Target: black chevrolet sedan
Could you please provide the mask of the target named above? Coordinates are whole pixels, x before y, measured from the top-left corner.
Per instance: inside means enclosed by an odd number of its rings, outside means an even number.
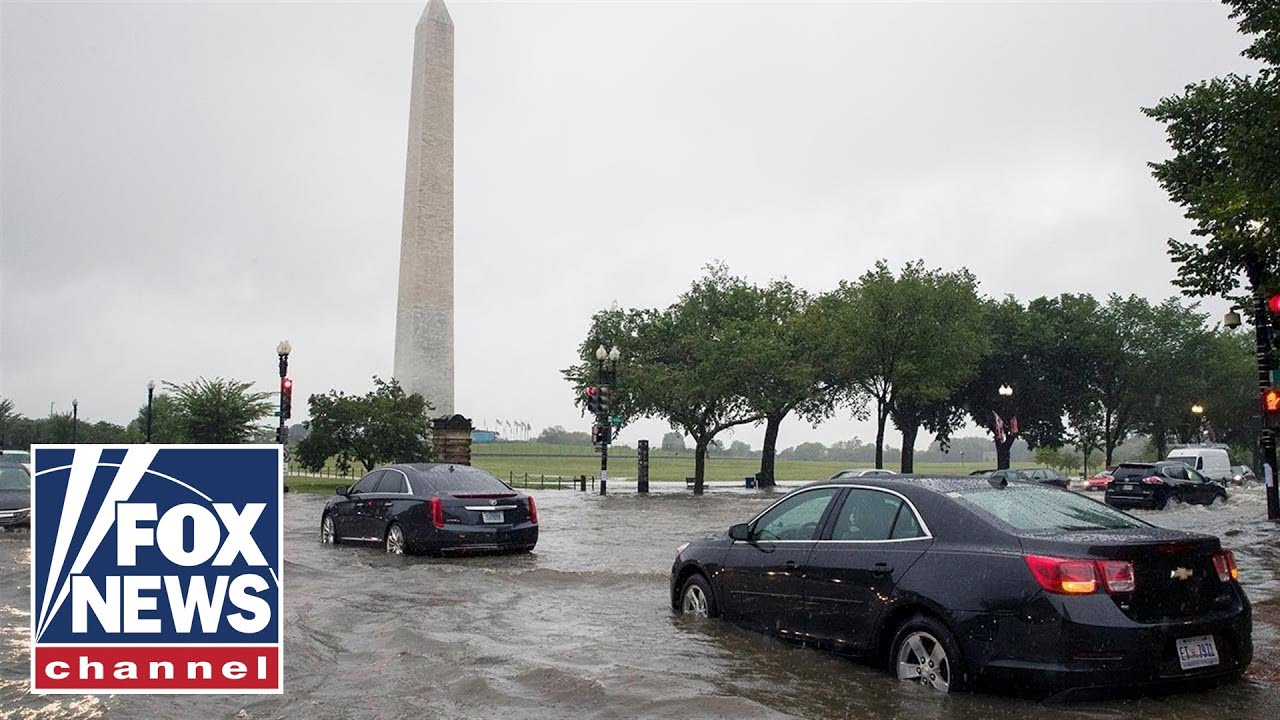
[[[672,608],[687,614],[715,616],[790,639],[864,656],[898,678],[950,692],[976,685],[1041,695],[1092,687],[1174,685],[1195,681],[1215,682],[1240,676],[1252,661],[1251,607],[1238,582],[1234,557],[1215,537],[1161,529],[1083,496],[1053,488],[981,478],[898,477],[823,482],[791,492],[749,522],[678,548],[670,583]]]
[[[379,545],[392,554],[528,551],[535,547],[538,536],[538,517],[534,499],[517,491],[487,472],[469,466],[427,463],[394,465],[374,470],[353,485],[340,487],[324,508],[321,520],[321,542]]]

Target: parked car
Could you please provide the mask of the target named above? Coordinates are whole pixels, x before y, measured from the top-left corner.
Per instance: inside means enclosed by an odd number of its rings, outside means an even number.
[[[1052,469],[1048,468],[1032,468],[1030,469],[1022,469],[1019,471],[1026,480],[1062,488],[1068,488],[1070,483],[1069,479],[1062,476]]]
[[[793,491],[749,521],[678,547],[670,578],[670,603],[681,614],[716,617],[786,638],[865,657],[899,679],[951,693],[973,685],[1054,693],[1085,687],[1171,685],[1239,677],[1252,661],[1251,607],[1238,581],[1234,558],[1214,537],[1159,528],[1081,495],[1025,483],[1005,484],[991,479],[913,477],[826,481]]]
[[[1180,461],[1212,480],[1225,486],[1232,478],[1231,463],[1226,449],[1221,447],[1194,446],[1188,447],[1176,448],[1170,451],[1166,459],[1170,461]]]
[[[1155,463],[1121,463],[1114,472],[1113,480],[1106,490],[1105,503],[1118,507],[1144,507],[1154,509],[1163,509],[1171,498],[1184,502],[1208,505],[1220,501],[1225,502],[1228,498],[1226,488],[1179,461],[1164,461]]]
[[[31,472],[24,464],[0,464],[0,528],[29,527],[30,521],[31,485]]]
[[[1083,488],[1087,491],[1105,491],[1112,481],[1114,467],[1101,471],[1093,476],[1085,480]]]
[[[337,488],[336,495],[327,501],[321,517],[321,541],[325,543],[379,545],[392,554],[530,551],[538,540],[538,517],[534,498],[517,491],[487,472],[468,466],[428,463],[394,465],[373,470],[354,484]]]
[[[21,450],[0,450],[0,464],[24,464],[29,465],[31,462],[31,456],[30,452]]]
[[[1034,468],[1032,469],[1012,469],[981,471],[975,472],[970,475],[981,475],[991,479],[1004,480],[1010,483],[1035,483],[1054,486],[1061,488],[1068,488],[1069,480],[1061,476],[1051,469],[1045,468]]]
[[[831,479],[858,477],[890,476],[899,474],[893,471],[885,469],[866,468],[864,469],[849,469],[840,471],[832,476]]]
[[[1232,477],[1232,482],[1237,485],[1244,486],[1251,483],[1256,483],[1258,479],[1250,467],[1246,465],[1237,465],[1231,467]]]

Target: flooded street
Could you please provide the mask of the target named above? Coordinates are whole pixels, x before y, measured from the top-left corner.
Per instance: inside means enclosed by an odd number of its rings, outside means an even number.
[[[668,572],[680,541],[748,519],[777,496],[722,488],[698,498],[675,486],[642,498],[623,485],[607,498],[568,491],[535,491],[542,522],[539,544],[532,555],[451,559],[388,556],[375,549],[321,546],[317,530],[323,495],[286,495],[285,638],[285,694],[281,696],[28,696],[29,553],[26,533],[0,533],[0,718],[470,718],[606,718],[639,717],[1022,719],[1032,712],[1039,718],[1271,718],[1280,716],[1280,675],[1275,671],[1280,642],[1274,626],[1280,586],[1280,552],[1275,526],[1267,522],[1261,487],[1235,492],[1225,507],[1173,506],[1168,511],[1134,513],[1160,525],[1215,533],[1238,554],[1244,586],[1255,605],[1255,664],[1243,682],[1201,694],[1039,707],[1026,701],[973,694],[943,697],[917,686],[898,683],[881,671],[820,651],[792,646],[718,622],[680,619],[668,607]]]

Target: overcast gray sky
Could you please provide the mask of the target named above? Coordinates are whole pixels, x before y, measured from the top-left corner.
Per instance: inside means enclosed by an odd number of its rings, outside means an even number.
[[[1219,2],[517,3],[449,1],[456,29],[456,404],[479,424],[496,418],[587,430],[558,371],[572,363],[593,311],[608,306],[666,306],[714,259],[757,282],[783,276],[816,293],[859,275],[877,259],[974,270],[988,295],[1132,292],[1157,300],[1175,294],[1164,239],[1186,236],[1188,225],[1151,178],[1145,163],[1167,156],[1162,127],[1138,111],[1200,78],[1253,69],[1237,55],[1246,43]],[[145,400],[147,379],[186,381],[202,375],[247,379],[274,391],[276,341],[291,339],[297,399],[331,388],[367,392],[371,375],[391,375],[413,31],[425,3],[4,3],[0,9],[0,391],[28,416],[66,410],[77,397],[82,418],[127,422]],[[842,415],[814,430],[795,419],[783,425],[779,444],[874,437],[873,428]],[[643,421],[620,440],[660,439],[665,424]],[[761,430],[723,436],[760,445]]]

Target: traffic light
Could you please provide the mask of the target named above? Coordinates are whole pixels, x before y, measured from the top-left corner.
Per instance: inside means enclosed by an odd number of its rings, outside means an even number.
[[[598,388],[599,407],[598,414],[603,415],[608,415],[610,410],[611,392],[611,388],[607,386],[602,386]]]
[[[611,441],[611,426],[606,423],[593,425],[592,432],[593,443],[599,445],[608,445]]]
[[[1273,315],[1280,315],[1280,293],[1269,296],[1267,303],[1267,307]]]
[[[281,418],[288,420],[291,416],[291,401],[292,397],[293,381],[286,376],[281,379]]]
[[[595,386],[590,386],[586,388],[586,407],[588,412],[592,414],[599,414],[600,403],[599,388]]]
[[[1263,391],[1262,400],[1264,423],[1267,428],[1280,428],[1280,388],[1274,387],[1269,387]]]

